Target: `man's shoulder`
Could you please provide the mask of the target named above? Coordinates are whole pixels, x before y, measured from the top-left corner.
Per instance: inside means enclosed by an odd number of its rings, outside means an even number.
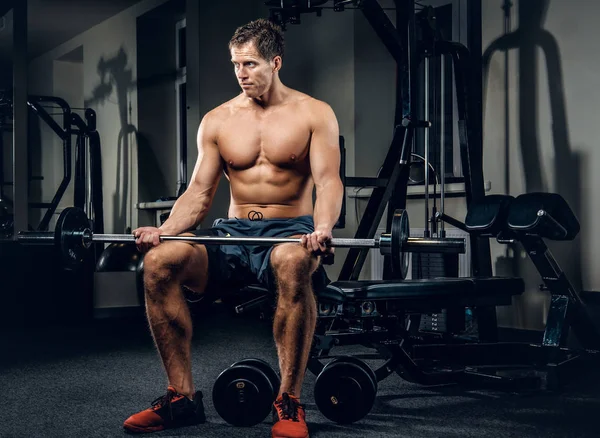
[[[312,119],[315,118],[320,119],[324,117],[329,118],[333,115],[333,109],[328,103],[324,101],[304,93],[297,91],[298,94],[296,98],[298,104],[300,108],[305,110],[307,115]]]
[[[235,109],[239,104],[239,96],[225,102],[214,108],[206,113],[204,117],[206,121],[211,122],[216,122],[221,121],[227,118]]]
[[[209,113],[215,116],[223,115],[224,114],[229,113],[236,108],[239,104],[239,95],[227,101],[222,103],[210,111]]]
[[[296,98],[299,104],[307,108],[312,112],[317,111],[327,111],[331,109],[331,106],[325,101],[315,97],[299,91],[296,91],[297,95]]]

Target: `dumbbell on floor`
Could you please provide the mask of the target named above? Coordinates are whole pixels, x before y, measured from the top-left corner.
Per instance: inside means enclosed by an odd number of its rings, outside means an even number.
[[[273,403],[279,393],[280,379],[276,371],[266,362],[260,359],[244,359],[233,364],[222,372],[215,381],[212,395],[215,408],[217,412],[226,422],[235,426],[252,426],[261,422],[271,413]]]
[[[365,362],[358,358],[350,356],[340,356],[328,363],[318,375],[315,383],[314,396],[317,407],[325,417],[339,424],[347,424],[355,422],[366,416],[370,411],[375,400],[378,388],[376,374]]]

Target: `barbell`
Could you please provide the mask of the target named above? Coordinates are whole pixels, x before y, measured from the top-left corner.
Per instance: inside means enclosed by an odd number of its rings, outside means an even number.
[[[378,248],[383,255],[391,256],[392,266],[395,273],[402,278],[406,277],[408,266],[408,252],[434,253],[465,253],[465,240],[460,238],[424,238],[410,237],[408,213],[402,209],[397,209],[394,214],[390,233],[383,233],[378,237],[371,239],[349,238],[333,238],[328,242],[328,246],[342,248]],[[83,210],[76,207],[67,207],[59,216],[54,232],[22,231],[17,234],[17,241],[23,244],[55,245],[61,255],[64,267],[68,269],[74,269],[84,261],[87,251],[93,243],[135,243],[136,238],[129,234],[98,234],[91,231],[90,222]],[[271,246],[284,243],[301,243],[301,238],[279,237],[261,237],[160,235],[160,241],[180,241],[206,245],[232,245]]]

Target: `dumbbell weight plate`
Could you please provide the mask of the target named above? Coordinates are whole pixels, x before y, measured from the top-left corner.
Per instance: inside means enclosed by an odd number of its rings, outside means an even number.
[[[73,270],[81,265],[88,253],[87,247],[81,243],[82,239],[81,234],[90,226],[88,218],[83,210],[76,208],[68,208],[63,210],[58,219],[55,229],[55,245],[61,256],[65,268]]]
[[[359,358],[352,356],[338,356],[326,365],[329,365],[338,362],[347,362],[355,364],[362,368],[370,377],[374,393],[376,394],[378,389],[378,384],[376,375],[372,368],[365,362]]]
[[[372,368],[368,364],[362,360],[354,356],[338,356],[326,365],[328,366],[338,362],[343,362],[352,363],[360,367],[369,375],[370,379],[371,386],[367,394],[371,394],[371,389],[373,396],[373,402],[369,402],[370,404],[369,406],[373,404],[378,390],[378,383],[376,375]],[[370,406],[369,409],[370,412]]]
[[[320,412],[329,419],[340,424],[347,424],[355,422],[366,416],[370,411],[375,400],[377,389],[376,381],[373,377],[373,373],[365,369],[366,364],[359,364],[354,360],[338,358],[326,365],[316,379],[314,391],[315,402]]]
[[[263,372],[269,379],[273,387],[273,400],[274,402],[279,392],[281,382],[278,374],[269,363],[261,359],[253,358],[247,358],[249,359],[244,359],[232,364],[232,366],[239,365],[246,365],[253,366],[257,368]]]
[[[217,412],[226,422],[235,426],[252,426],[263,421],[271,411],[272,407],[274,388],[269,378],[265,373],[255,366],[241,364],[235,364],[222,372],[215,381],[212,394],[214,405]]]

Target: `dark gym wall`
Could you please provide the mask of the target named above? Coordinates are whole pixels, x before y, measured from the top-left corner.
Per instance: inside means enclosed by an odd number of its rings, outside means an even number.
[[[97,128],[102,141],[105,232],[125,232],[139,223],[137,207],[139,182],[137,177],[138,157],[137,135],[138,131],[137,50],[136,25],[137,18],[163,4],[164,0],[143,0],[30,61],[29,70],[30,92],[38,94],[54,94],[55,81],[52,75],[54,62],[79,47],[83,47],[83,84],[84,104],[97,112]],[[43,147],[42,158],[44,177],[56,180],[62,173],[61,167],[53,163],[60,154],[60,144],[54,144],[53,133],[42,132]],[[44,199],[50,199],[57,186],[50,181],[45,187]],[[168,113],[174,113],[174,108],[161,108]],[[55,166],[46,170],[46,165]]]
[[[484,86],[487,93],[484,124],[484,162],[486,178],[492,181],[492,192],[517,195],[524,192],[551,191],[561,194],[570,204],[581,224],[580,236],[573,242],[561,242],[550,245],[552,250],[575,287],[585,290],[600,290],[600,273],[598,269],[600,230],[597,226],[597,214],[600,210],[600,199],[595,194],[600,182],[600,154],[597,115],[600,109],[600,93],[597,76],[599,62],[595,55],[598,32],[597,20],[600,4],[583,0],[562,1],[558,0],[519,0],[512,9],[512,29],[521,32],[517,45],[509,51],[508,88],[505,83],[505,59],[500,47],[492,59],[488,81]],[[545,324],[544,315],[549,302],[548,294],[538,291],[539,277],[531,268],[531,263],[519,253],[509,255],[506,263],[505,247],[494,246],[498,266],[510,266],[515,274],[525,276],[528,291],[516,304],[507,322],[514,326],[539,329]],[[488,49],[494,40],[504,34],[503,0],[482,1],[483,50]],[[505,95],[508,91],[509,120],[505,119]]]
[[[356,145],[355,152],[356,172],[357,176],[375,176],[382,165],[393,136],[395,107],[395,99],[396,63],[375,32],[371,25],[362,13],[358,12],[346,11],[354,16],[354,53],[355,75],[354,87],[355,95],[355,131]],[[394,2],[382,1],[382,6],[392,7]],[[395,23],[394,11],[388,11],[388,16]]]
[[[185,17],[185,0],[171,0],[137,18],[137,21],[138,117],[138,167],[139,197],[140,201],[154,201],[161,197],[175,196],[177,191],[178,166],[177,159],[177,146],[176,90],[175,86],[176,74],[176,23]]]
[[[10,90],[12,86],[13,82],[12,49],[12,8],[3,17],[5,27],[2,32],[11,34],[0,39],[0,90]],[[5,181],[12,181],[12,149],[13,135],[11,130],[5,130],[0,133],[1,136],[0,141],[2,145],[2,156],[0,160],[2,163],[2,173]],[[12,187],[8,186],[4,188],[4,195],[12,195]]]
[[[2,35],[0,39],[0,89],[8,89],[12,87],[13,83],[12,79],[13,67],[12,63],[13,39],[13,34],[12,30],[13,26],[13,10],[9,9],[1,18],[4,27],[1,29]],[[4,8],[2,10],[4,13]]]

